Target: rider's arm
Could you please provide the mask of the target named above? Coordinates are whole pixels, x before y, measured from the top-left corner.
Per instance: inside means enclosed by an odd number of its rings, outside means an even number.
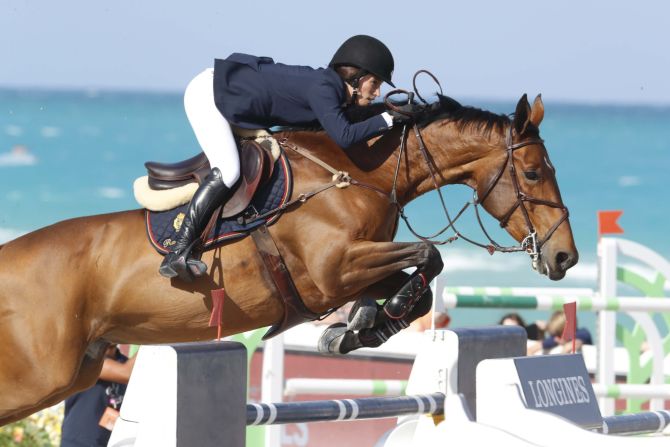
[[[351,123],[346,117],[342,107],[343,99],[334,85],[328,80],[324,80],[314,85],[308,95],[310,107],[329,136],[342,148],[346,148],[356,143],[367,140],[390,128],[392,124],[387,121],[382,114],[376,115],[361,122]]]

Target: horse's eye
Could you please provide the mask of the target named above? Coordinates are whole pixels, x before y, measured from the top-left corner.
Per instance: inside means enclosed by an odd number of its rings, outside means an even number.
[[[534,171],[524,171],[524,174],[527,180],[535,181],[539,180],[539,176],[538,172]]]

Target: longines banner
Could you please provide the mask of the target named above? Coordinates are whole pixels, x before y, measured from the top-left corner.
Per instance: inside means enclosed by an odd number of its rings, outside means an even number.
[[[581,354],[568,354],[564,355],[555,355],[537,356],[514,359],[515,364],[528,408],[551,412],[572,421],[585,428],[600,428],[602,424],[602,418],[594,392]]]

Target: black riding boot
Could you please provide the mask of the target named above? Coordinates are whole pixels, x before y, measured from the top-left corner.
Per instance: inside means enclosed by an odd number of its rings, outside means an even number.
[[[214,168],[204,179],[191,200],[178,235],[178,239],[164,259],[159,270],[161,275],[170,278],[178,276],[183,280],[190,282],[196,277],[204,275],[207,270],[207,265],[199,259],[190,257],[194,249],[199,249],[200,237],[214,212],[219,206],[223,206],[230,197],[232,191],[224,184],[219,168]]]

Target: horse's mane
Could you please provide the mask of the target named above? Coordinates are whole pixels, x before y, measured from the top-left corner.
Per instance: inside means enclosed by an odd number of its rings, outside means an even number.
[[[445,95],[438,94],[436,101],[425,106],[425,111],[420,117],[418,123],[420,127],[424,127],[438,120],[444,119],[458,122],[459,130],[463,131],[469,128],[481,131],[488,135],[496,128],[502,131],[510,123],[510,119],[507,115],[494,113],[489,111],[469,106],[464,106],[454,99]],[[348,117],[352,122],[361,121],[377,114],[381,113],[387,109],[383,103],[376,103],[369,106],[361,107],[350,107],[346,112]]]
[[[433,122],[441,119],[457,122],[460,131],[464,131],[470,129],[483,132],[488,137],[493,130],[497,129],[503,131],[510,122],[510,118],[506,115],[502,114],[498,114],[485,110],[469,106],[464,106],[452,98],[442,95],[437,95],[437,101],[427,106],[427,112],[418,123],[423,127]]]
[[[487,137],[496,128],[502,131],[510,123],[510,119],[507,115],[499,114],[469,106],[464,106],[454,99],[438,93],[436,101],[425,105],[424,112],[419,116],[418,125],[423,128],[438,120],[458,121],[459,131],[470,129],[477,131],[482,131]],[[387,107],[382,103],[375,103],[367,106],[350,106],[345,109],[345,114],[351,122],[359,122],[384,112]],[[281,128],[281,131],[319,131],[324,129],[316,122],[300,126]]]

